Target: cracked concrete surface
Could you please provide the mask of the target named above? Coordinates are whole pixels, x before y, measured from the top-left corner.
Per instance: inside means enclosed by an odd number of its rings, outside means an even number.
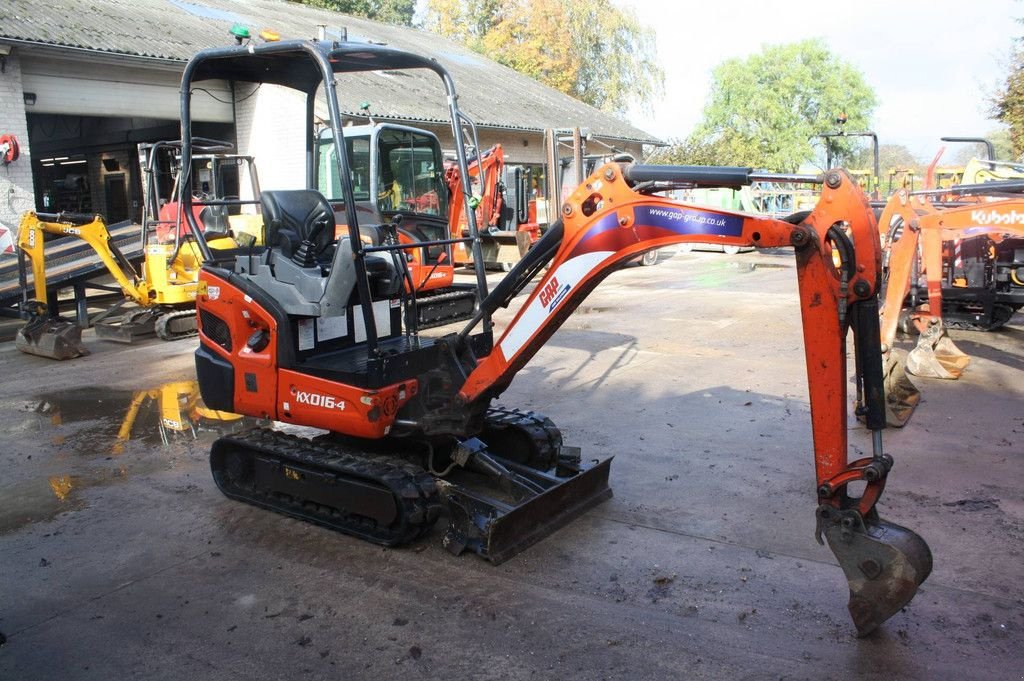
[[[886,447],[897,459],[880,507],[884,517],[918,531],[932,546],[936,569],[909,606],[867,639],[856,639],[846,611],[846,583],[830,552],[813,541],[815,501],[808,404],[792,256],[755,252],[736,256],[697,253],[664,257],[656,267],[627,269],[606,280],[516,379],[500,403],[542,411],[562,427],[566,442],[594,454],[612,454],[613,499],[497,568],[471,556],[453,557],[440,547],[441,527],[413,547],[385,550],[221,497],[209,476],[205,453],[216,433],[245,425],[196,417],[185,432],[160,419],[158,386],[194,378],[190,341],[121,347],[84,335],[95,354],[62,364],[20,354],[8,343],[0,344],[3,373],[0,519],[0,679],[292,679],[296,678],[653,679],[1018,679],[1024,672],[1024,491],[1024,315],[997,333],[952,332],[973,361],[959,382],[917,379],[925,398],[906,429],[886,431]],[[871,450],[868,435],[850,419],[851,454]],[[124,425],[134,397],[141,406],[126,438]]]

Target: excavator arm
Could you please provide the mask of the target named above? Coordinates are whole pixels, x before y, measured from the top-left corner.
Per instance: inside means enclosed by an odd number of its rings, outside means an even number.
[[[881,253],[876,224],[865,195],[845,172],[834,170],[825,175],[821,198],[813,211],[788,220],[689,206],[646,192],[667,184],[734,186],[750,183],[751,169],[637,166],[606,164],[571,195],[561,209],[562,218],[482,304],[481,316],[507,303],[548,260],[551,265],[487,356],[478,359],[459,390],[458,399],[472,413],[495,398],[584,299],[610,272],[647,251],[671,245],[698,241],[765,248],[790,246],[795,249],[811,408],[818,507],[818,536],[826,539],[847,576],[851,590],[850,611],[860,634],[867,634],[907,603],[931,570],[931,554],[925,542],[913,532],[880,519],[875,508],[894,460],[882,448],[881,430],[885,425],[878,305]],[[848,461],[846,338],[849,330],[854,331],[859,409],[873,435],[873,456]],[[849,490],[852,483],[864,484],[864,491],[855,497]]]
[[[29,260],[33,280],[34,298],[29,304],[30,320],[16,334],[16,346],[24,352],[54,359],[69,359],[89,353],[81,341],[81,328],[73,322],[60,320],[50,316],[47,306],[47,280],[44,244],[45,234],[76,237],[89,244],[127,295],[138,301],[148,302],[148,290],[139,280],[131,264],[111,242],[109,232],[102,217],[98,215],[65,213],[53,214],[29,212],[24,214],[19,225],[18,246],[23,256]]]
[[[1008,235],[1024,238],[1024,200],[1014,198],[988,201],[981,201],[941,209],[922,196],[910,195],[903,189],[891,197],[880,219],[881,228],[887,231],[886,240],[890,241],[887,280],[881,323],[881,341],[887,352],[891,352],[902,313],[903,303],[914,283],[915,265],[919,263],[927,284],[927,306],[910,312],[911,319],[920,332],[917,344],[906,356],[906,368],[913,375],[954,380],[964,372],[970,358],[958,349],[946,333],[943,321],[943,242],[985,237],[997,242]]]
[[[44,233],[62,236],[73,236],[87,242],[126,294],[140,304],[148,304],[148,289],[138,281],[138,276],[130,262],[123,256],[111,242],[110,235],[102,216],[64,213],[50,214],[28,212],[23,215],[19,228],[18,246],[31,262],[36,300],[43,305],[46,299],[46,270],[44,250]]]

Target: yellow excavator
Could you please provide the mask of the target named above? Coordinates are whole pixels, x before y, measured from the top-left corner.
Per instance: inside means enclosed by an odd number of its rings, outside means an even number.
[[[93,320],[99,338],[128,343],[153,334],[167,341],[196,335],[195,303],[201,254],[184,227],[180,200],[161,204],[158,198],[158,160],[180,148],[180,142],[159,142],[140,146],[140,164],[145,175],[146,195],[142,234],[144,260],[139,271],[112,241],[103,216],[89,214],[28,212],[23,215],[18,232],[18,247],[30,264],[35,296],[24,305],[30,320],[16,333],[16,346],[25,353],[61,360],[89,354],[81,339],[82,327],[74,322],[59,319],[48,306],[46,261],[44,245],[46,235],[73,236],[88,243],[121,289],[125,299]],[[262,215],[228,215],[224,199],[217,198],[220,189],[204,180],[201,187],[195,187],[196,162],[200,162],[200,170],[216,171],[224,161],[239,165],[247,163],[255,197],[260,196],[252,157],[217,155],[231,146],[214,140],[204,140],[200,148],[207,153],[177,172],[172,195],[179,200],[181,192],[200,193],[193,201],[193,209],[213,249],[232,249],[261,242]],[[138,307],[115,316],[129,302]],[[246,203],[233,199],[232,204]]]
[[[95,326],[98,337],[127,342],[144,335],[154,334],[167,340],[191,336],[196,333],[195,303],[200,256],[192,241],[175,240],[164,243],[146,243],[141,271],[137,270],[112,242],[103,216],[66,213],[54,214],[29,212],[23,215],[19,228],[18,246],[30,262],[34,288],[34,298],[25,305],[31,318],[16,334],[16,347],[26,353],[61,360],[89,354],[81,339],[82,328],[77,323],[49,316],[47,301],[44,235],[76,236],[89,243],[125,294],[125,302],[135,302],[139,307],[113,320],[100,319]],[[217,248],[234,248],[237,243],[226,234],[210,233]]]

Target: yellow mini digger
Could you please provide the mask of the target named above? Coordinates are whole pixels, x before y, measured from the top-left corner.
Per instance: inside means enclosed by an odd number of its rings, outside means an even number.
[[[76,323],[49,316],[47,300],[44,234],[78,237],[90,244],[123,291],[126,302],[135,302],[139,307],[113,319],[97,319],[95,326],[98,337],[126,342],[151,334],[167,340],[192,336],[196,333],[195,302],[200,259],[192,241],[183,241],[146,244],[141,272],[137,272],[132,264],[111,241],[103,216],[65,213],[55,214],[28,212],[22,218],[19,229],[18,246],[30,262],[35,296],[26,306],[31,316],[27,324],[16,332],[16,345],[22,352],[61,360],[89,354],[81,340],[82,327]],[[225,234],[216,237],[211,233],[212,245],[227,242],[226,247],[234,247],[236,242]]]
[[[125,295],[122,301],[92,320],[99,338],[127,343],[154,335],[167,341],[196,335],[195,302],[201,255],[184,226],[180,198],[182,192],[194,193],[192,161],[185,172],[176,173],[172,202],[159,202],[157,189],[160,159],[181,149],[178,141],[140,145],[140,163],[145,177],[146,199],[141,235],[144,258],[139,270],[115,245],[102,215],[63,213],[54,214],[30,212],[23,215],[18,232],[18,249],[30,264],[34,295],[24,306],[31,318],[16,334],[16,346],[25,353],[61,360],[89,354],[81,340],[82,326],[56,317],[48,301],[46,259],[44,245],[46,234],[80,238],[90,246]],[[260,214],[229,216],[224,202],[206,190],[190,205],[212,248],[229,249],[259,241],[249,226],[253,219],[263,222]],[[199,157],[202,164],[214,167],[222,160],[248,164],[255,197],[260,193],[251,157],[216,155],[230,149],[230,144],[201,138],[198,147],[205,154]],[[129,302],[138,306],[118,315]],[[240,226],[237,238],[231,235],[236,223]],[[232,200],[232,205],[246,202]]]

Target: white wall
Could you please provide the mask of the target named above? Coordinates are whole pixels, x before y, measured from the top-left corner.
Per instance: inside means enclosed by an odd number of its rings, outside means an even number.
[[[35,208],[27,122],[23,97],[23,85],[21,63],[17,48],[13,48],[11,54],[6,57],[6,66],[0,77],[0,134],[12,134],[17,137],[21,152],[19,159],[6,166],[0,165],[0,230],[8,230],[11,237],[16,238],[17,227],[22,213]]]
[[[264,84],[251,96],[252,86],[248,84],[239,84],[236,91],[235,119],[238,153],[254,156],[261,189],[301,189],[306,187],[305,168],[305,96],[293,90],[279,86]],[[251,199],[251,183],[246,169],[241,179],[242,199]]]
[[[182,73],[180,69],[155,68],[109,63],[103,57],[91,56],[87,59],[75,59],[46,55],[33,55],[32,60],[26,59],[23,68],[24,89],[38,95],[31,112],[86,116],[115,117],[144,117],[166,119],[180,119],[180,83]],[[192,120],[230,123],[232,119],[231,91],[224,81],[204,81],[195,85],[192,100]]]

